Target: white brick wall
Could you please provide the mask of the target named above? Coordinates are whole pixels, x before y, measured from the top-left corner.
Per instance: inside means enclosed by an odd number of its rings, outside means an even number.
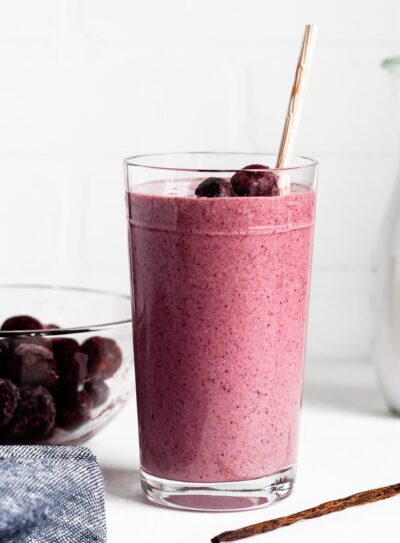
[[[0,281],[37,281],[97,285],[124,291],[128,289],[126,234],[121,159],[132,153],[189,149],[276,150],[304,24],[311,21],[320,24],[320,37],[296,151],[318,158],[321,162],[309,350],[312,355],[368,356],[373,337],[373,253],[381,218],[395,178],[398,146],[397,129],[393,113],[394,101],[387,76],[379,67],[383,58],[400,52],[400,6],[396,0],[323,2],[319,0],[267,2],[263,0],[145,0],[4,0],[0,4],[0,155],[2,251]]]

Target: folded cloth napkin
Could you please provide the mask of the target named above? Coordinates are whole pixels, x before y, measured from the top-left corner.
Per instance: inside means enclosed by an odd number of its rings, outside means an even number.
[[[0,543],[76,543],[106,542],[106,533],[103,481],[96,459],[90,450],[84,447],[50,446],[0,446]]]

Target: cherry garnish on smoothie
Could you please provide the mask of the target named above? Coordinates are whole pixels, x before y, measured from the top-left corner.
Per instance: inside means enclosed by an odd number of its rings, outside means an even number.
[[[199,197],[206,197],[210,198],[227,197],[233,196],[235,195],[232,187],[231,182],[223,178],[213,177],[209,177],[201,182],[197,187],[195,191],[195,195]]]
[[[252,164],[245,167],[234,174],[231,179],[232,186],[237,196],[279,196],[278,179],[276,174],[267,166],[259,164]]]
[[[240,197],[255,196],[279,196],[278,176],[267,166],[259,164],[252,164],[245,167],[235,173],[230,180],[216,177],[210,177],[202,181],[197,187],[194,194],[199,197],[203,197],[214,198],[240,196]]]

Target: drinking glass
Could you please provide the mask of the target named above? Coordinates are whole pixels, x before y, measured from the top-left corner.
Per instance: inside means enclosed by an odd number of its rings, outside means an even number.
[[[266,175],[262,165],[275,165],[276,155],[239,153],[172,153],[131,157],[125,161],[126,171],[135,363],[142,487],[147,497],[154,502],[179,508],[209,510],[249,509],[264,506],[289,495],[294,483],[302,390],[316,193],[317,161],[301,157],[295,158],[290,168],[269,171],[267,175],[285,180],[289,188],[275,196],[207,198],[194,196],[199,183],[210,177],[229,179],[247,165],[251,165],[252,175]]]

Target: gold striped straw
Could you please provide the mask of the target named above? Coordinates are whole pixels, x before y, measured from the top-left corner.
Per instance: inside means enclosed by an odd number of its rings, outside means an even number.
[[[290,166],[296,132],[299,122],[311,67],[313,52],[319,28],[315,25],[306,25],[305,32],[295,74],[294,82],[292,88],[287,113],[283,130],[277,159],[276,168],[284,168]],[[290,180],[289,175],[279,175],[279,185],[282,193],[287,193],[290,189]]]

